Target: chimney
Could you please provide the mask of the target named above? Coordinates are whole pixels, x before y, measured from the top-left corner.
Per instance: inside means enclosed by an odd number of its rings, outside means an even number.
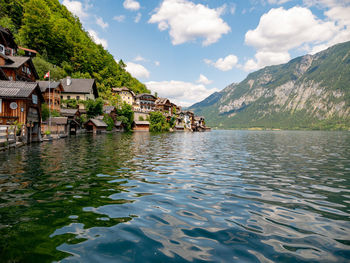
[[[71,78],[69,75],[67,78],[67,86],[70,86],[72,82]]]

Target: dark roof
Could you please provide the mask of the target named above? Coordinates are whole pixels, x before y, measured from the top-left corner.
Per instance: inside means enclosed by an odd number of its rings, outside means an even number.
[[[78,111],[78,109],[67,109],[63,108],[60,110],[60,114],[67,117],[72,116],[74,116]]]
[[[118,127],[122,125],[122,121],[116,121],[115,124],[116,127]]]
[[[64,78],[61,82],[64,90],[63,93],[73,93],[88,94],[92,92],[94,93],[95,97],[98,97],[98,94],[95,81],[94,79],[75,79],[71,78],[71,84],[69,85],[67,85],[67,78]]]
[[[45,92],[47,88],[48,90],[49,86],[49,81],[37,81],[37,83],[38,83],[41,90],[41,92]],[[58,87],[61,83],[59,82],[55,82],[51,81],[50,85],[50,89],[54,89]]]
[[[157,99],[154,95],[146,93],[144,93],[136,95],[136,98],[139,98],[143,96],[150,96],[154,98],[156,100]]]
[[[124,87],[120,88],[112,88],[112,91],[120,93],[119,92],[125,91],[129,92],[134,96],[135,96],[134,92],[128,88]]]
[[[150,124],[149,121],[135,121],[133,122],[137,125],[149,125]]]
[[[24,63],[28,62],[32,69],[31,70],[32,73],[36,79],[39,79],[39,77],[37,73],[34,65],[32,61],[31,57],[17,56],[7,56],[7,59],[5,65],[0,66],[3,68],[12,68],[17,69],[23,65]]]
[[[116,109],[115,108],[114,106],[113,106],[103,106],[103,112],[109,114]]]
[[[13,36],[10,30],[6,28],[0,26],[0,34],[4,36],[5,40],[8,43],[3,43],[6,44],[11,48],[13,48],[17,50],[17,44],[16,44]]]
[[[91,119],[87,122],[91,121],[96,127],[105,127],[109,126],[103,121],[98,119]]]
[[[66,117],[52,117],[44,122],[45,123],[49,123],[49,120],[51,119],[51,124],[62,125],[64,125],[68,123],[68,118]]]
[[[40,90],[38,84],[35,82],[12,81],[0,81],[0,97],[11,98],[28,98],[33,92],[36,88]],[[41,92],[39,92],[41,97],[39,99],[43,99]]]

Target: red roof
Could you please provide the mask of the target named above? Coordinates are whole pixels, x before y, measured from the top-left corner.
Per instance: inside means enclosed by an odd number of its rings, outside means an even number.
[[[39,53],[36,51],[31,49],[25,48],[19,46],[18,48],[22,50],[27,51],[34,53]]]

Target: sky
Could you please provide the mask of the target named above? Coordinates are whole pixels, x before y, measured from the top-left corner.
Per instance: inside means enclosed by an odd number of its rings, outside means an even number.
[[[118,62],[121,58],[127,65],[126,69],[160,97],[166,97],[176,104],[186,107],[202,100],[214,92],[224,89],[227,85],[244,80],[249,73],[270,65],[286,63],[291,59],[306,54],[313,54],[335,44],[350,40],[350,0],[182,0],[59,0],[64,6],[81,20],[84,28],[95,42],[104,46]]]

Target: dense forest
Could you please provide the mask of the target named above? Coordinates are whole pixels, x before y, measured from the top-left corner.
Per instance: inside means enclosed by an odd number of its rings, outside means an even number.
[[[108,99],[112,87],[118,87],[125,86],[137,93],[149,92],[144,84],[141,83],[125,70],[126,65],[121,59],[118,64],[112,55],[99,44],[96,44],[82,26],[78,18],[68,11],[66,7],[60,4],[58,0],[0,0],[0,25],[10,29],[13,34],[18,45],[24,47],[35,50],[40,54],[33,60],[39,75],[41,79],[49,69],[50,70],[52,79],[60,79],[68,75],[74,78],[92,78],[96,79],[98,90],[101,96]]]

